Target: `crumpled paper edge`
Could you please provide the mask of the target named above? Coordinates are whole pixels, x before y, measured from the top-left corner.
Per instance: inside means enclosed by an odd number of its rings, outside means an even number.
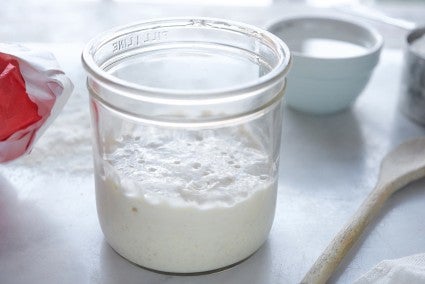
[[[4,53],[10,55],[18,60],[22,75],[24,76],[27,92],[30,99],[36,103],[43,119],[25,129],[18,131],[12,135],[5,141],[0,141],[0,161],[8,162],[29,153],[37,141],[60,113],[74,89],[71,81],[61,69],[54,55],[48,51],[35,49],[30,49],[21,45],[0,43],[0,53]],[[36,77],[42,75],[47,83],[42,86],[36,83]],[[22,154],[22,152],[21,148],[26,148]]]

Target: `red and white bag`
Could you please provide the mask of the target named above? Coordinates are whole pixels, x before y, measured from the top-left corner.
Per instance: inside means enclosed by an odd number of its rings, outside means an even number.
[[[0,44],[0,163],[9,161],[30,152],[34,144],[63,108],[72,91],[73,86],[70,80],[60,68],[54,56],[47,51],[33,50],[19,45],[5,44]]]

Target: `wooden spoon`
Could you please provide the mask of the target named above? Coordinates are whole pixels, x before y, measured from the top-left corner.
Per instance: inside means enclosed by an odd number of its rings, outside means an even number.
[[[343,258],[359,238],[366,227],[370,222],[378,213],[388,198],[395,192],[409,183],[425,176],[425,138],[418,138],[406,142],[402,144],[385,156],[381,164],[380,172],[377,184],[369,195],[349,221],[330,243],[305,276],[301,283],[317,284],[324,283],[328,280]]]

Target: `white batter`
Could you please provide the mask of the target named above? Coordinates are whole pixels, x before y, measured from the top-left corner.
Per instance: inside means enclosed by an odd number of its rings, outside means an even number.
[[[270,172],[276,170],[269,159],[252,140],[245,138],[245,142],[231,137],[216,137],[213,132],[203,132],[203,136],[190,135],[183,137],[145,133],[144,137],[124,138],[117,149],[105,158],[105,162],[96,169],[96,190],[98,214],[103,231],[109,243],[115,250],[126,258],[142,266],[152,269],[169,272],[186,273],[206,271],[227,266],[244,259],[257,250],[266,239],[272,224],[274,215],[277,185],[274,177],[270,177]]]

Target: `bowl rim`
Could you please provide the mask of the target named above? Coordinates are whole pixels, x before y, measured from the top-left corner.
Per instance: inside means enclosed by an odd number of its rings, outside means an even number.
[[[273,29],[281,27],[284,23],[298,21],[321,21],[338,22],[351,25],[356,26],[362,29],[368,33],[374,41],[372,46],[368,47],[365,47],[365,51],[359,54],[347,56],[335,57],[323,57],[303,54],[302,52],[295,51],[290,49],[291,54],[295,57],[315,60],[322,61],[337,61],[351,59],[355,59],[367,57],[376,54],[380,52],[384,44],[384,40],[382,35],[374,28],[359,21],[359,20],[351,18],[343,18],[340,16],[333,14],[298,14],[278,18],[273,20],[266,24],[264,28],[268,31],[280,37],[271,30]]]

